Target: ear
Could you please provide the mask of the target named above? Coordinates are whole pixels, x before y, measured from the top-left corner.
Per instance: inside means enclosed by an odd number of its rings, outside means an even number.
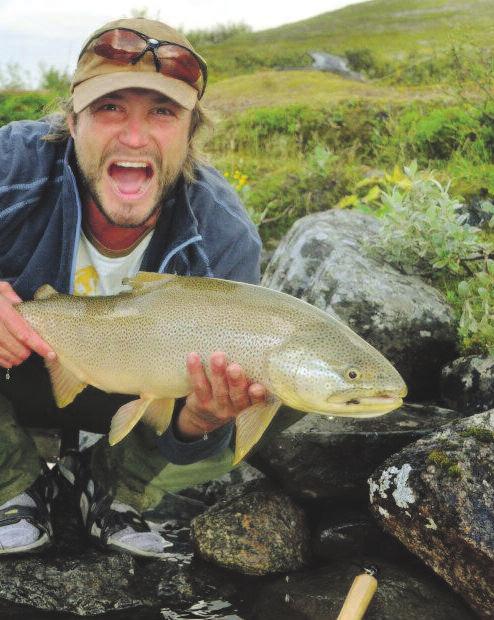
[[[75,137],[76,117],[76,115],[72,113],[67,116],[66,122],[67,120],[67,125],[69,129],[70,133],[73,139]]]

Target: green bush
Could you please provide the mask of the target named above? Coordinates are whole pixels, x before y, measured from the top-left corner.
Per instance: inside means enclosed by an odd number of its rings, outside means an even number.
[[[494,260],[486,260],[485,269],[477,273],[469,279],[458,284],[458,291],[462,304],[462,309],[459,326],[459,332],[465,347],[470,351],[474,350],[482,354],[486,347],[489,354],[494,356]]]
[[[363,158],[374,157],[382,150],[382,146],[390,139],[387,124],[390,113],[387,107],[355,99],[331,108],[296,105],[248,110],[225,120],[208,146],[212,151],[240,151],[246,149],[256,153],[264,151],[273,140],[281,138],[290,143],[294,150],[305,152],[311,151],[319,144],[334,150],[349,149]]]
[[[378,240],[365,247],[371,255],[376,255],[405,273],[421,275],[443,290],[456,312],[459,320],[459,334],[463,348],[467,351],[494,351],[494,261],[487,258],[494,252],[494,238],[467,224],[468,215],[459,200],[449,195],[449,184],[441,185],[431,173],[418,172],[416,162],[404,170],[410,182],[408,188],[403,184],[381,194],[382,206],[382,224]],[[490,227],[494,229],[494,209],[490,203],[483,206],[490,217]]]
[[[359,72],[363,72],[371,77],[377,76],[379,73],[378,66],[373,52],[367,48],[360,48],[358,49],[345,50],[344,54],[347,59],[352,70]]]
[[[31,92],[0,92],[0,126],[15,120],[22,120],[26,119],[33,120],[42,117],[47,107],[53,101],[53,95],[35,91]]]
[[[415,151],[414,155],[423,159],[442,160],[449,159],[455,151],[459,149],[468,141],[477,142],[481,149],[482,126],[479,120],[463,108],[457,107],[433,109],[424,114],[417,110],[410,111],[403,116],[402,122],[404,131],[408,134],[408,142]]]

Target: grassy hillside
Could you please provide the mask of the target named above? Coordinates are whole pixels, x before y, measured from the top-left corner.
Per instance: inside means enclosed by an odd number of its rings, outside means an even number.
[[[432,86],[393,86],[372,82],[361,82],[345,79],[330,73],[310,70],[299,71],[259,71],[253,74],[246,74],[221,80],[210,85],[205,96],[205,103],[211,111],[220,112],[222,116],[250,108],[296,104],[301,104],[317,107],[334,104],[352,98],[356,98],[379,102],[397,102],[434,99],[448,100],[448,94],[444,89]]]
[[[490,0],[374,0],[316,16],[310,19],[255,33],[245,33],[219,44],[204,47],[200,50],[209,61],[213,80],[229,75],[236,75],[263,67],[311,65],[311,60],[306,52],[318,50],[341,54],[345,51],[366,48],[373,53],[383,69],[395,70],[399,64],[413,56],[417,61],[421,58],[437,58],[454,43],[474,43],[480,46],[492,47],[494,30],[494,3]]]

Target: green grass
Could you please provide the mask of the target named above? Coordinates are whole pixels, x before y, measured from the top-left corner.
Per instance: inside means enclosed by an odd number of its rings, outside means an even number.
[[[205,105],[214,112],[218,112],[223,116],[250,108],[296,104],[301,104],[316,107],[335,104],[353,98],[372,100],[380,102],[400,102],[429,99],[447,101],[449,97],[442,88],[432,86],[401,87],[349,80],[329,73],[309,70],[305,71],[260,71],[254,74],[246,74],[224,79],[209,86],[205,99]]]

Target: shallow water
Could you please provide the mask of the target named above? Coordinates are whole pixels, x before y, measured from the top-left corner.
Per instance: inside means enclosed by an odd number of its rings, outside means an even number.
[[[85,616],[88,620],[92,619],[121,620],[236,620],[245,620],[245,618],[239,615],[233,605],[226,601],[216,600],[212,601],[200,601],[189,607],[178,611],[169,608],[155,609],[133,609],[93,616]],[[60,614],[53,612],[43,612],[21,606],[13,605],[11,610],[0,611],[0,620],[81,620],[82,616],[70,614]]]

